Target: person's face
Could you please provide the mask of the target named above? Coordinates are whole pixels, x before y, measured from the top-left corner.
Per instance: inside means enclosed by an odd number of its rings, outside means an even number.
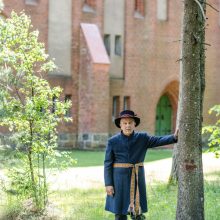
[[[133,118],[122,118],[120,121],[120,126],[122,131],[124,135],[129,136],[133,133],[135,126],[135,122]]]

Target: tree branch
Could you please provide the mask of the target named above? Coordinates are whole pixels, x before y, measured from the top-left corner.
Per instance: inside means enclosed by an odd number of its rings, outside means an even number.
[[[210,4],[206,2],[201,2],[203,3],[211,7],[211,8],[217,12],[219,12],[219,10],[214,7]]]
[[[211,44],[207,43],[201,43],[208,46],[211,46]]]
[[[194,0],[198,5],[199,6],[203,16],[204,20],[206,20],[206,17],[202,6],[198,0]]]
[[[4,84],[4,82],[0,80],[0,86],[5,88],[11,91],[12,93],[13,89],[9,86]]]
[[[19,93],[17,86],[14,85],[14,88],[17,96],[23,106],[25,106],[25,104]]]
[[[181,39],[180,40],[176,40],[172,41],[174,43],[183,41]]]
[[[182,61],[182,58],[181,58],[177,60],[175,61],[178,62]]]

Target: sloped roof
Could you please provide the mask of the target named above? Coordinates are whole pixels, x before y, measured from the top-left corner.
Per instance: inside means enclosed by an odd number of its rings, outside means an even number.
[[[104,45],[103,40],[100,33],[98,28],[97,25],[93,24],[81,23],[81,28],[85,38],[86,42],[87,45],[91,55],[93,63],[100,64],[110,64],[110,61],[108,56]]]

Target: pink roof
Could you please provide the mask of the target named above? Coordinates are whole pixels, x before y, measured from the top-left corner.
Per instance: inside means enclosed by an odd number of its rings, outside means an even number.
[[[109,58],[106,51],[101,35],[97,26],[98,25],[93,24],[81,23],[82,32],[83,32],[85,39],[91,55],[94,64],[95,63],[106,64],[110,64]]]

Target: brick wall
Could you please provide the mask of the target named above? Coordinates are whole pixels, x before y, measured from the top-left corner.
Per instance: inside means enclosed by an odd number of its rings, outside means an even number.
[[[59,126],[61,144],[62,146],[66,143],[72,147],[77,147],[77,140],[97,140],[102,138],[94,135],[102,132],[103,128],[110,134],[114,133],[118,131],[113,122],[111,117],[113,96],[120,96],[120,110],[122,110],[124,96],[129,96],[131,108],[141,117],[141,124],[138,129],[148,131],[154,134],[156,108],[158,101],[163,94],[167,94],[170,99],[173,109],[173,130],[175,125],[177,107],[179,80],[179,62],[176,61],[180,58],[180,41],[182,5],[182,1],[167,1],[167,20],[161,21],[157,19],[157,1],[145,0],[146,1],[137,0],[125,1],[124,56],[124,78],[120,79],[115,79],[111,78],[109,84],[102,83],[101,73],[96,72],[94,76],[99,84],[102,91],[106,91],[109,86],[110,94],[108,99],[106,99],[106,106],[100,106],[98,99],[94,101],[94,97],[99,90],[92,90],[93,94],[87,94],[93,96],[94,105],[90,118],[86,119],[84,125],[79,124],[79,113],[81,109],[79,91],[81,90],[79,81],[83,74],[93,71],[89,60],[84,62],[80,57],[81,48],[80,43],[80,23],[92,23],[97,25],[102,35],[104,28],[104,0],[87,1],[87,4],[91,6],[94,10],[84,10],[85,0],[72,1],[72,52],[71,77],[56,77],[50,76],[49,79],[52,85],[61,85],[64,89],[64,94],[72,94],[72,100],[73,104],[72,111],[73,122],[69,124],[63,124]],[[213,46],[207,46],[206,75],[206,88],[204,104],[204,119],[205,123],[213,121],[214,118],[208,116],[207,111],[211,106],[220,102],[218,87],[220,82],[219,72],[220,66],[219,57],[220,37],[219,14],[207,6],[207,15],[209,18],[207,22],[206,42]],[[19,11],[24,10],[31,15],[34,27],[39,29],[40,33],[40,40],[45,42],[46,48],[48,44],[48,0],[40,0],[36,6],[25,5],[24,1],[6,0],[4,14],[8,16],[12,9]],[[102,117],[106,117],[106,113],[101,110],[106,108],[109,113],[108,122],[101,119],[97,125],[94,121],[93,116],[98,114]],[[86,133],[85,129],[88,125],[86,120],[91,124],[95,125],[92,130]],[[135,11],[135,6],[139,8],[141,12],[144,11],[143,16],[136,16]],[[210,2],[214,7],[219,8],[219,0],[211,0]],[[83,132],[79,136],[79,131],[82,127],[83,125]],[[86,104],[83,108],[87,111]]]
[[[48,0],[41,0],[35,5],[26,5],[24,0],[20,1],[10,0],[6,0],[8,1],[4,1],[4,14],[5,12],[6,16],[9,16],[12,10],[17,11],[15,12],[20,12],[24,10],[26,14],[30,15],[31,17],[32,23],[34,27],[34,29],[38,29],[39,31],[39,37],[40,41],[44,42],[47,49],[48,24]]]
[[[131,96],[131,108],[138,113],[142,120],[139,130],[146,130],[154,134],[156,106],[161,96],[166,93],[171,94],[176,93],[173,95],[168,97],[176,97],[171,99],[174,112],[173,119],[175,117],[177,106],[178,89],[172,89],[174,84],[178,87],[179,63],[175,61],[179,59],[179,48],[180,44],[178,41],[180,38],[180,17],[175,15],[181,10],[181,3],[177,2],[170,3],[169,8],[169,19],[165,22],[159,22],[156,17],[156,1],[146,1],[145,8],[145,16],[138,18],[134,16],[135,6],[131,1],[126,1],[125,38],[125,80],[111,80],[111,96],[120,95],[121,99],[121,105],[122,107],[123,96]],[[113,133],[117,131],[110,118],[110,129]],[[173,129],[175,126],[175,118],[173,121]]]

